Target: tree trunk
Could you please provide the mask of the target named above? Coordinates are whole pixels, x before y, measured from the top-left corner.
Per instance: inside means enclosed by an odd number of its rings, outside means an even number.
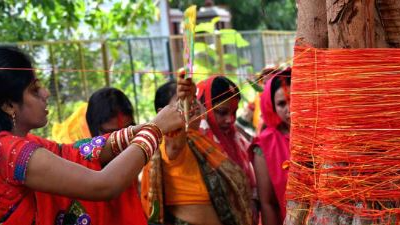
[[[296,0],[297,7],[298,11],[297,22],[297,38],[296,45],[301,45],[312,46],[318,48],[328,48],[328,41],[326,17],[326,4],[325,0]],[[308,203],[302,202],[298,202],[289,200],[287,204],[287,211],[284,225],[285,224],[290,225],[301,225],[304,221],[310,207]]]
[[[394,0],[296,0],[298,9],[298,22],[297,38],[305,44],[311,45],[317,48],[371,48],[394,47],[400,47],[400,0]],[[350,215],[335,207],[318,202],[308,204],[289,200],[287,204],[287,211],[285,224],[358,224],[369,224],[373,221],[363,219],[355,215]],[[354,201],[355,207],[361,207],[360,203]],[[327,162],[327,164],[322,166],[329,167],[334,164]],[[388,221],[392,221],[393,218],[384,218]]]
[[[329,48],[362,48],[387,47],[385,35],[381,21],[375,4],[375,0],[326,0],[329,46]],[[349,215],[334,206],[326,206],[322,205],[321,208],[311,209],[314,211],[319,211],[318,216],[331,219],[331,224],[334,224],[340,221],[339,215],[346,215],[343,219],[343,224],[366,224],[371,223],[371,221],[362,219],[354,215]],[[338,166],[342,164],[334,164],[324,165],[328,167],[333,165]],[[356,207],[360,205],[358,202],[354,202]],[[326,176],[330,176],[328,173]]]
[[[379,15],[382,21],[383,27],[386,34],[386,39],[390,47],[399,48],[400,48],[400,1],[398,0],[377,0],[377,4]]]
[[[375,4],[374,0],[326,0],[328,28],[329,48],[370,48],[375,47]]]
[[[325,0],[296,0],[298,10],[297,29],[297,36],[298,40],[297,44],[310,45],[317,48],[328,48],[328,43],[327,28],[326,17]]]
[[[380,14],[380,12],[376,4],[375,3],[374,15],[374,19],[375,19],[374,23],[375,27],[375,48],[389,48],[390,46],[390,45],[387,41],[387,35],[384,29],[384,24]]]

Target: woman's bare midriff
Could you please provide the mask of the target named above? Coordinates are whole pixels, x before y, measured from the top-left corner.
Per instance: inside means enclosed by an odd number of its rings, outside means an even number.
[[[214,209],[214,207],[210,204],[206,205],[184,205],[168,206],[168,210],[171,214],[180,219],[191,224],[196,225],[222,225]]]

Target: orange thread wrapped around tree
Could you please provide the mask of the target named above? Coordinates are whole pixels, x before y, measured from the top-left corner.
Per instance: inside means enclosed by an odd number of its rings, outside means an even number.
[[[322,224],[328,224],[334,220],[325,217],[336,217],[337,221],[341,220],[352,221],[356,218],[362,221],[369,220],[381,224],[390,222],[399,223],[400,207],[399,201],[400,197],[400,49],[335,49],[325,50],[296,46],[291,89],[291,162],[287,189],[288,215],[287,222],[297,216],[297,220]],[[317,215],[323,207],[326,215]],[[295,210],[305,212],[301,217]],[[331,212],[327,213],[328,208]]]

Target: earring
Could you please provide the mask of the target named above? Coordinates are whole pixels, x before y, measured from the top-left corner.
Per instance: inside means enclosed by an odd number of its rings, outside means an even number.
[[[16,116],[15,111],[12,115],[13,128],[14,127],[16,126]]]

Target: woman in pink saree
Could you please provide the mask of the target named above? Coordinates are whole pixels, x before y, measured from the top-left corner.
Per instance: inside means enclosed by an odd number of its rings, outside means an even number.
[[[290,78],[291,70],[289,68],[272,77],[266,84],[263,92],[261,96],[261,107],[262,117],[266,126],[259,136],[255,138],[249,152],[252,161],[254,166],[257,182],[258,193],[261,205],[261,215],[263,224],[283,224],[286,212],[286,207],[285,194],[288,172],[289,161],[290,156],[289,147],[290,119],[289,101],[290,89]]]

